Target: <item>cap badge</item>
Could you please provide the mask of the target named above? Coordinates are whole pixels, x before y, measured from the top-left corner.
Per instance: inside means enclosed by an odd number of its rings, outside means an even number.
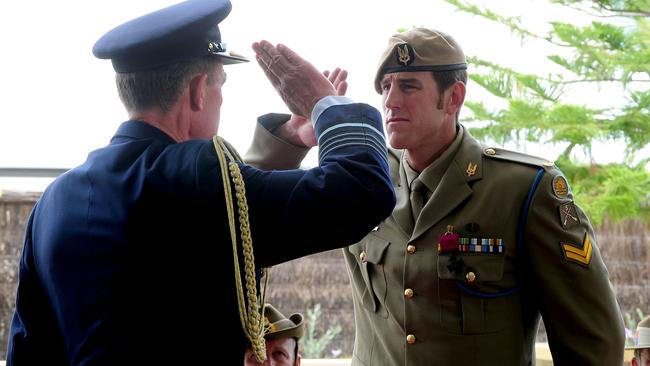
[[[398,45],[397,48],[397,62],[403,65],[403,66],[407,66],[411,64],[413,61],[414,56],[413,51],[413,50],[408,44],[404,44],[402,45]]]
[[[276,331],[276,326],[275,324],[270,322],[269,318],[265,316],[263,320],[264,324],[264,334],[268,334],[273,333]]]
[[[224,43],[209,42],[208,45],[208,52],[213,53],[221,53],[226,51],[226,48]]]

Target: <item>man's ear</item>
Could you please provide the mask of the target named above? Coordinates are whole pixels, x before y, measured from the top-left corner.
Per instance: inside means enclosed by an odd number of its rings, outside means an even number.
[[[450,97],[449,102],[446,107],[446,112],[452,115],[457,113],[463,105],[466,93],[466,87],[463,82],[457,81],[451,88],[451,93]]]
[[[190,105],[193,111],[200,111],[204,108],[206,89],[207,89],[208,75],[206,74],[200,74],[191,79],[189,86]]]

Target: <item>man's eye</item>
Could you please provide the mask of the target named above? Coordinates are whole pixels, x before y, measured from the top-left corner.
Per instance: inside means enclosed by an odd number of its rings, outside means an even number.
[[[275,351],[273,354],[275,358],[286,359],[288,358],[288,354],[284,353],[286,352],[279,351]]]

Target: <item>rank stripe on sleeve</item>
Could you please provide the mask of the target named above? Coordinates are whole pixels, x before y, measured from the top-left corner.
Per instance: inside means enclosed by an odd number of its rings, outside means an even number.
[[[569,243],[560,243],[563,251],[564,256],[566,260],[574,262],[584,266],[588,266],[590,262],[593,248],[589,235],[585,232],[585,239],[584,237],[582,248],[578,248],[574,245]]]

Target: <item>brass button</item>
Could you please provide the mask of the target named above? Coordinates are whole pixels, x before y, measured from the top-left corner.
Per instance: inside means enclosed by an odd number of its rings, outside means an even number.
[[[491,148],[487,148],[486,150],[485,148],[485,153],[488,155],[492,156],[496,154],[496,153],[495,149]]]
[[[407,251],[409,254],[413,254],[416,250],[416,247],[413,245],[408,245],[407,247]]]
[[[409,299],[411,299],[414,295],[414,291],[412,289],[408,288],[404,291],[404,296],[408,298]]]
[[[409,334],[408,336],[407,334],[406,340],[408,344],[414,344],[416,340],[415,336],[413,334]]]
[[[475,282],[476,278],[476,277],[475,273],[470,271],[466,275],[466,279],[468,283],[472,283]]]
[[[366,262],[366,258],[367,256],[365,251],[362,251],[359,256],[359,257],[362,262]]]

